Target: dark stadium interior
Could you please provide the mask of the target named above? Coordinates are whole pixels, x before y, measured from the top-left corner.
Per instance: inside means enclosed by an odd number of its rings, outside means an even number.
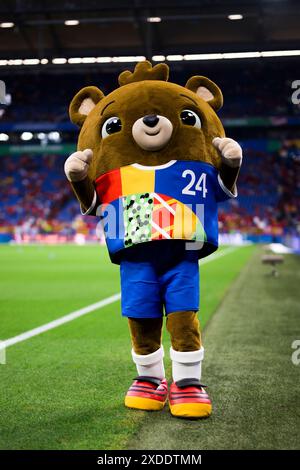
[[[0,187],[0,240],[15,239],[20,236],[30,242],[48,234],[57,236],[57,241],[71,240],[76,232],[85,234],[88,240],[96,240],[94,218],[78,216],[78,207],[66,184],[63,169],[64,160],[75,147],[77,130],[69,121],[67,110],[70,100],[81,87],[92,84],[98,86],[106,93],[117,87],[117,73],[127,68],[132,69],[136,61],[129,56],[140,56],[150,59],[156,55],[162,55],[170,67],[171,80],[183,85],[190,76],[197,74],[208,76],[220,86],[224,95],[224,106],[220,113],[228,136],[241,140],[245,156],[239,184],[239,198],[237,202],[227,203],[221,208],[220,229],[222,234],[236,234],[244,239],[259,241],[282,241],[284,237],[299,236],[300,182],[300,105],[292,102],[293,82],[300,79],[299,54],[247,58],[186,60],[179,57],[188,54],[204,54],[258,51],[300,51],[300,4],[296,1],[173,1],[93,1],[7,1],[0,2],[0,22],[14,25],[0,28],[0,79],[4,80],[11,103],[1,106],[0,135],[1,178]],[[125,57],[130,59],[99,62],[94,58]],[[228,18],[233,14],[241,14],[242,20],[233,22]],[[64,24],[68,20],[80,22],[72,26]],[[21,62],[28,59],[38,61],[31,64]]]
[[[99,55],[144,55],[150,57],[155,54],[178,54],[248,50],[294,49],[296,44],[300,39],[299,23],[300,19],[299,2],[282,0],[254,0],[250,1],[224,0],[146,0],[110,0],[110,2],[95,0],[76,1],[54,0],[50,1],[34,0],[2,0],[0,6],[0,18],[4,21],[13,21],[15,25],[14,32],[7,30],[1,33],[0,55],[5,59],[8,52],[12,57],[75,57]],[[64,20],[81,20],[75,28],[65,28]],[[243,14],[243,21],[228,21],[228,14]],[[148,17],[160,17],[162,22],[147,22]]]

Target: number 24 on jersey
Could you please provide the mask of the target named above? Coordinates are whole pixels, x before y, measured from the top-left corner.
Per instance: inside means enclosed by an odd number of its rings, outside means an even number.
[[[197,192],[201,192],[204,199],[206,196],[207,191],[206,184],[206,173],[202,173],[198,180],[194,172],[194,171],[187,169],[182,173],[182,177],[187,179],[188,182],[186,186],[183,188],[182,193],[187,195],[196,196]]]

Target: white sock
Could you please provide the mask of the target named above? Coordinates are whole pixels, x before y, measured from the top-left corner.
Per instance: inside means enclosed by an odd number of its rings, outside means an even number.
[[[139,376],[143,376],[154,377],[161,379],[165,378],[165,373],[163,361],[164,354],[163,345],[159,349],[152,353],[147,355],[137,355],[132,348],[132,356],[133,360],[136,365]]]
[[[204,349],[203,347],[199,350],[188,352],[181,352],[174,350],[171,346],[170,351],[170,355],[172,362],[172,373],[174,382],[184,379],[191,378],[201,379],[201,365],[204,355]]]

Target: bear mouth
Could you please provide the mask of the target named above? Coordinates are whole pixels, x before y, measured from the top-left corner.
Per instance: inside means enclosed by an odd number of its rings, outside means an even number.
[[[155,136],[159,134],[160,132],[160,130],[157,131],[153,133],[150,133],[146,131],[144,132],[149,136]]]

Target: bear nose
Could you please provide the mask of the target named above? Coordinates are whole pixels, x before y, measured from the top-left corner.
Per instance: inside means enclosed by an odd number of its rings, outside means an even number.
[[[159,117],[157,115],[153,114],[149,115],[146,115],[143,119],[143,123],[149,127],[155,127],[159,121]]]

